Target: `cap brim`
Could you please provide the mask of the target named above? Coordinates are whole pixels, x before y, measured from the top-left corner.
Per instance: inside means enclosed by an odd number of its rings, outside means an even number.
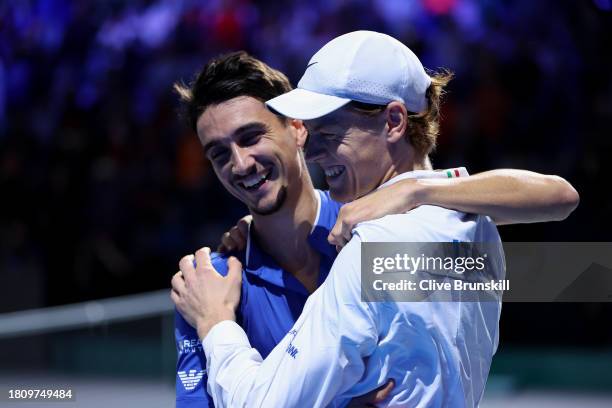
[[[305,120],[315,119],[328,114],[336,110],[349,103],[350,99],[327,95],[314,92],[298,88],[274,98],[266,102],[266,105],[275,111],[289,118]]]

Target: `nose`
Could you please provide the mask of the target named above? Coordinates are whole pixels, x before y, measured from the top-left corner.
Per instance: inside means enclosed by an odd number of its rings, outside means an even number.
[[[232,170],[234,174],[242,176],[248,175],[255,163],[253,158],[249,151],[248,147],[241,147],[233,144],[231,148],[232,152]]]
[[[327,150],[322,142],[322,137],[315,135],[309,135],[307,143],[305,147],[305,159],[310,162],[313,162],[321,159],[325,154]]]

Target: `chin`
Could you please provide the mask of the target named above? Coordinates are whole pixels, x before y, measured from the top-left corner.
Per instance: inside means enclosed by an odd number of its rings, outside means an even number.
[[[285,203],[286,199],[286,187],[282,187],[278,192],[275,199],[269,204],[259,205],[254,207],[250,207],[251,211],[259,215],[270,215],[280,210]]]

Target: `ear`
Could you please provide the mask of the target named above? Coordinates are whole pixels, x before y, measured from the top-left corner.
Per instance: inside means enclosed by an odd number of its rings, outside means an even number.
[[[387,136],[387,141],[390,143],[395,143],[403,139],[408,125],[408,115],[407,110],[404,104],[398,101],[393,101],[387,105],[386,112],[386,125],[388,133]]]
[[[299,148],[304,148],[307,140],[308,133],[306,128],[301,120],[295,119],[290,119],[290,125],[293,129],[297,144]]]

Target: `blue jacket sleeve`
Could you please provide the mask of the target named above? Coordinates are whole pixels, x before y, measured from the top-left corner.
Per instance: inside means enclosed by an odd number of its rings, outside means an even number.
[[[176,408],[189,408],[196,407],[201,408],[214,407],[213,401],[206,391],[207,378],[206,367],[206,360],[204,352],[196,330],[186,322],[179,312],[175,310],[175,338],[178,356],[176,371]]]
[[[179,312],[175,310],[175,319],[174,326],[175,338],[178,356],[176,371],[176,408],[203,408],[214,407],[213,398],[207,393],[206,386],[207,382],[206,359],[204,351],[196,330],[183,318]],[[227,275],[227,266],[225,257],[217,253],[211,253],[211,259],[212,263],[216,270],[223,276]]]

